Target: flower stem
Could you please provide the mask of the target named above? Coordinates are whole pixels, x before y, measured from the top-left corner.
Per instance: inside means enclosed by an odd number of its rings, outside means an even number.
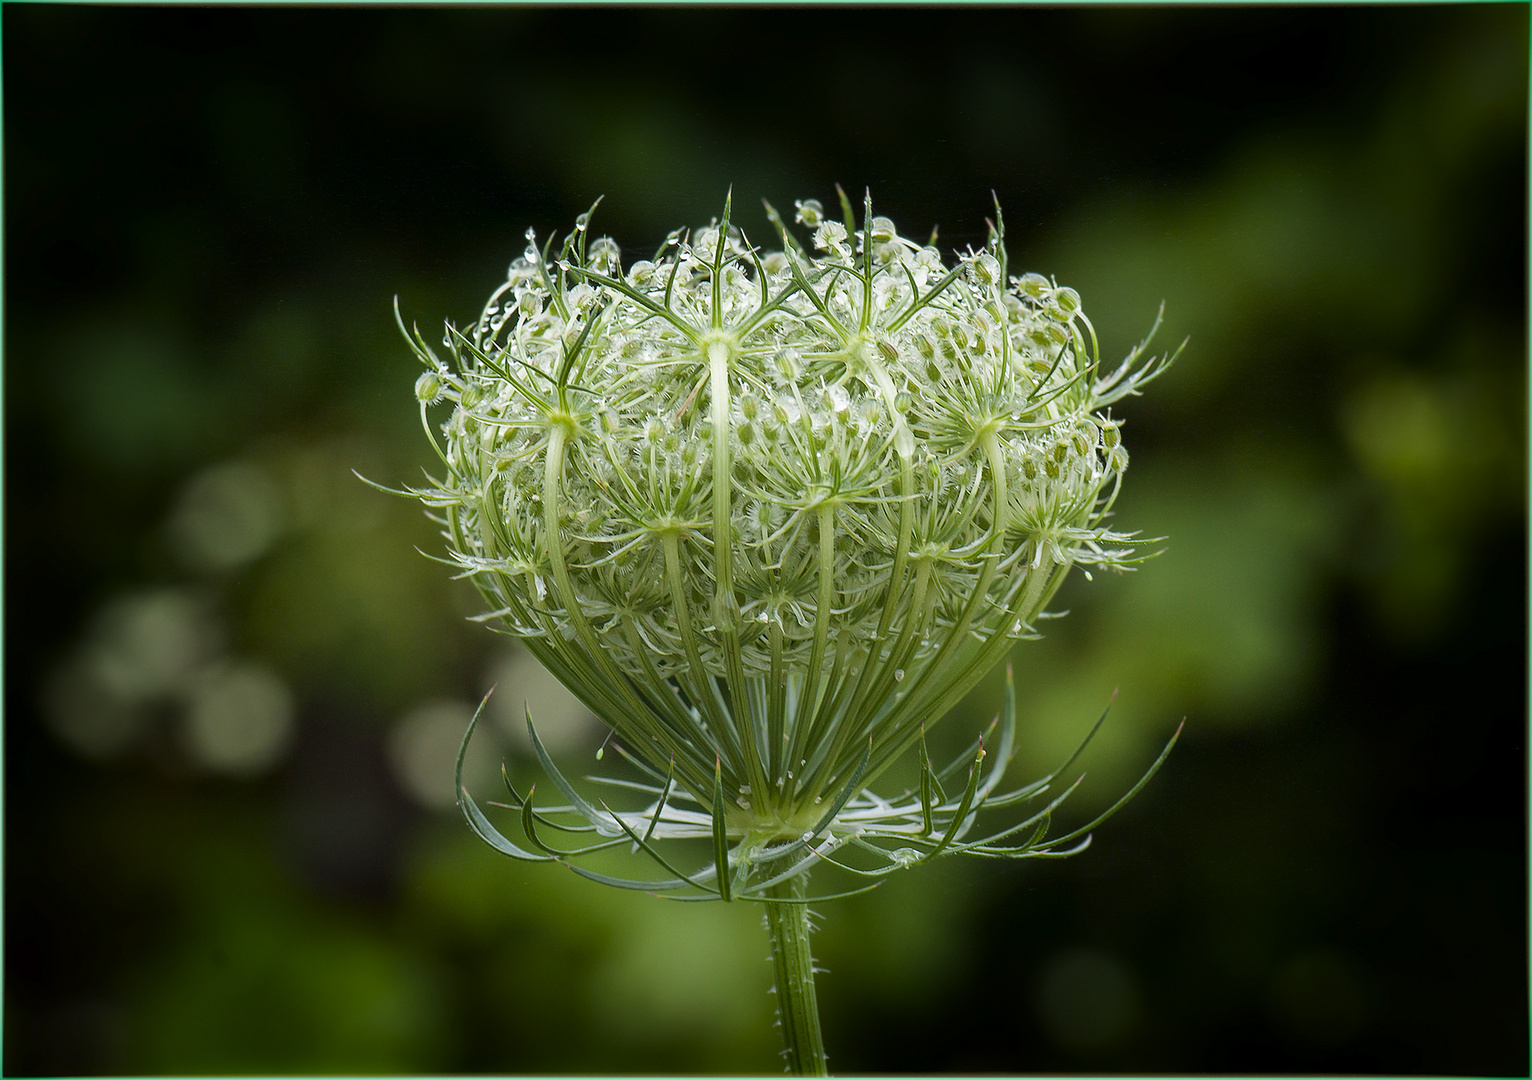
[[[774,965],[777,1000],[790,1074],[800,1076],[827,1076],[827,1065],[820,1025],[814,979],[814,970],[809,941],[809,911],[805,902],[807,875],[801,874],[770,887],[766,894],[776,902],[766,903],[766,915]]]

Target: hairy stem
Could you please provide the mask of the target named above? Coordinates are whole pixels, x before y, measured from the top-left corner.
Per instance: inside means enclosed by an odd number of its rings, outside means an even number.
[[[790,1074],[798,1076],[827,1076],[827,1064],[820,1026],[809,937],[809,911],[805,902],[807,875],[801,874],[770,887],[767,895],[777,902],[766,903],[766,917],[772,951],[778,1008]]]

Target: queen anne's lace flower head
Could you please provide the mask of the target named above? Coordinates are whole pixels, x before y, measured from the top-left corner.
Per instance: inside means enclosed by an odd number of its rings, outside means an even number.
[[[443,476],[415,494],[439,511],[452,559],[477,584],[496,619],[614,729],[629,755],[655,776],[652,807],[629,815],[589,805],[554,771],[571,804],[598,832],[645,847],[663,836],[714,836],[717,865],[669,883],[746,896],[768,878],[803,869],[854,838],[891,868],[959,848],[984,852],[985,841],[956,844],[999,777],[972,767],[965,799],[948,799],[928,765],[920,792],[890,803],[863,790],[1032,629],[1071,567],[1121,567],[1134,559],[1135,542],[1106,523],[1129,458],[1109,407],[1156,376],[1169,360],[1143,358],[1147,339],[1112,373],[1099,371],[1095,336],[1076,292],[1037,274],[1011,274],[998,207],[986,244],[946,265],[936,246],[907,239],[866,203],[860,226],[842,196],[843,222],[812,199],[797,203],[797,222],[813,231],[808,251],[768,205],[781,250],[760,251],[725,214],[703,230],[672,233],[653,257],[626,264],[612,239],[590,237],[588,213],[559,247],[529,243],[468,333],[447,326],[448,364],[415,332],[411,344],[426,366],[415,387],[421,407],[451,405],[439,444]],[[536,834],[545,813],[516,798],[533,852],[506,841],[463,793],[465,813],[483,837],[522,858],[565,858]],[[1026,847],[1047,854],[1072,836]],[[1009,709],[999,768],[1009,752]]]

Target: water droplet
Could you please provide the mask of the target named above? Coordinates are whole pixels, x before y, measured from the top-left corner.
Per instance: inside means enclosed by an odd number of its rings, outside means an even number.
[[[905,675],[903,668],[897,668],[894,673],[894,679],[901,682]]]

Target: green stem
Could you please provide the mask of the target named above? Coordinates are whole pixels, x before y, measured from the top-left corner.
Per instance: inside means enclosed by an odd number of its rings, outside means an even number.
[[[777,1002],[790,1073],[797,1076],[827,1076],[827,1065],[819,1020],[813,963],[809,941],[809,911],[805,902],[807,874],[801,874],[768,888],[767,895],[778,902],[765,904],[774,965]]]

